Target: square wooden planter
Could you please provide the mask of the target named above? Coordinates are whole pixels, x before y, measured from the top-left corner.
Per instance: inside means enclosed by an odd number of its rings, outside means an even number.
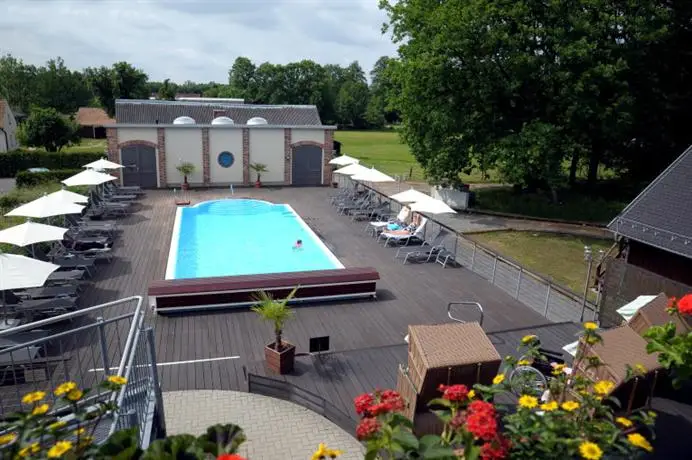
[[[293,371],[295,359],[295,345],[283,341],[284,348],[281,352],[277,352],[273,347],[274,343],[268,344],[265,348],[265,358],[267,366],[270,370],[279,374],[287,374]]]

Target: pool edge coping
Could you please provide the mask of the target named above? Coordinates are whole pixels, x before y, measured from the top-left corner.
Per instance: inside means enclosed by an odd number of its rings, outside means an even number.
[[[295,210],[290,204],[284,203],[285,206],[294,214],[301,225],[313,238],[313,239],[332,262],[336,265],[336,269],[342,269],[346,267],[343,264],[315,232],[304,220]]]
[[[181,223],[183,210],[186,207],[177,207],[171,237],[171,241],[169,247],[169,251],[166,270],[164,279],[169,280],[175,279],[175,273],[177,266],[177,256],[179,245]]]

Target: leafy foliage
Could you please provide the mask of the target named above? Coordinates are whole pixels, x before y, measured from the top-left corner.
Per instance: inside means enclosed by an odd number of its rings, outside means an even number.
[[[147,99],[149,96],[149,89],[147,84],[148,78],[147,74],[126,62],[117,62],[110,67],[88,68],[84,71],[88,83],[93,93],[107,113],[112,117],[115,113],[115,99]]]
[[[272,295],[266,292],[262,291],[256,294],[255,299],[258,303],[250,309],[255,312],[264,320],[272,324],[275,337],[274,345],[276,350],[280,352],[282,345],[282,334],[285,323],[294,317],[294,313],[288,305],[288,302],[297,294],[298,286],[289,293],[287,297],[281,300],[274,299]]]
[[[17,137],[23,145],[43,148],[50,152],[58,152],[63,147],[70,144],[79,142],[78,127],[74,121],[62,115],[52,108],[34,108],[26,121],[21,124],[17,132]]]
[[[47,152],[44,150],[31,150],[22,149],[0,155],[0,177],[15,177],[18,172],[31,168],[43,167],[51,170],[56,169],[79,169],[86,164],[97,160],[104,157],[103,152],[58,153],[54,152]]]
[[[65,169],[61,170],[54,170],[37,172],[21,171],[16,175],[16,186],[20,188],[30,187],[34,187],[41,184],[60,182],[65,179],[83,171],[83,169]]]
[[[257,174],[257,182],[261,182],[261,174],[268,171],[268,168],[266,164],[260,163],[252,163],[248,166]]]

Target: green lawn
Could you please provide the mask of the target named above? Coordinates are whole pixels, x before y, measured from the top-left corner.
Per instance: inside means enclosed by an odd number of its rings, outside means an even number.
[[[611,241],[578,236],[543,233],[508,231],[474,234],[469,237],[510,258],[537,273],[552,279],[558,284],[565,286],[577,293],[583,293],[587,267],[584,257],[584,246],[591,246],[596,261],[600,250],[607,251],[613,245]],[[595,295],[590,293],[591,300],[595,300]],[[593,272],[595,276],[595,262]]]
[[[95,139],[83,138],[79,144],[67,147],[61,151],[68,153],[89,152],[98,152],[105,151],[107,147],[106,139]]]

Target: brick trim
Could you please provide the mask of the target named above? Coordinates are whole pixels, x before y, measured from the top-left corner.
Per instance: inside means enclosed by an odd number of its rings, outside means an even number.
[[[120,148],[136,145],[143,145],[155,148],[159,148],[157,144],[149,141],[141,140],[128,140],[130,141],[125,141],[117,144],[117,147]]]
[[[306,140],[307,141],[299,141],[289,144],[292,146],[291,147],[308,146],[306,145],[313,146],[317,146],[323,149],[324,149],[324,144],[319,142]]]
[[[243,170],[243,185],[249,185],[250,183],[250,132],[249,128],[242,128],[242,148]]]
[[[157,128],[157,149],[158,157],[159,187],[167,187],[166,166],[166,159],[165,136],[165,128]]]
[[[334,132],[331,130],[325,130],[324,133],[323,156],[323,185],[327,185],[331,184],[332,180],[333,167],[329,163],[333,157],[333,138]]]
[[[118,132],[116,128],[106,128],[107,148],[107,155],[109,160],[116,163],[121,164],[120,151],[120,147],[118,143]],[[120,183],[122,186],[122,178],[119,170],[115,170],[109,173],[119,178]]]
[[[209,128],[202,128],[202,150],[203,180],[203,184],[207,185],[210,184],[210,149],[209,132]]]
[[[291,185],[292,181],[292,161],[293,157],[292,152],[292,146],[291,142],[292,134],[292,130],[289,128],[285,128],[284,131],[284,185]]]

